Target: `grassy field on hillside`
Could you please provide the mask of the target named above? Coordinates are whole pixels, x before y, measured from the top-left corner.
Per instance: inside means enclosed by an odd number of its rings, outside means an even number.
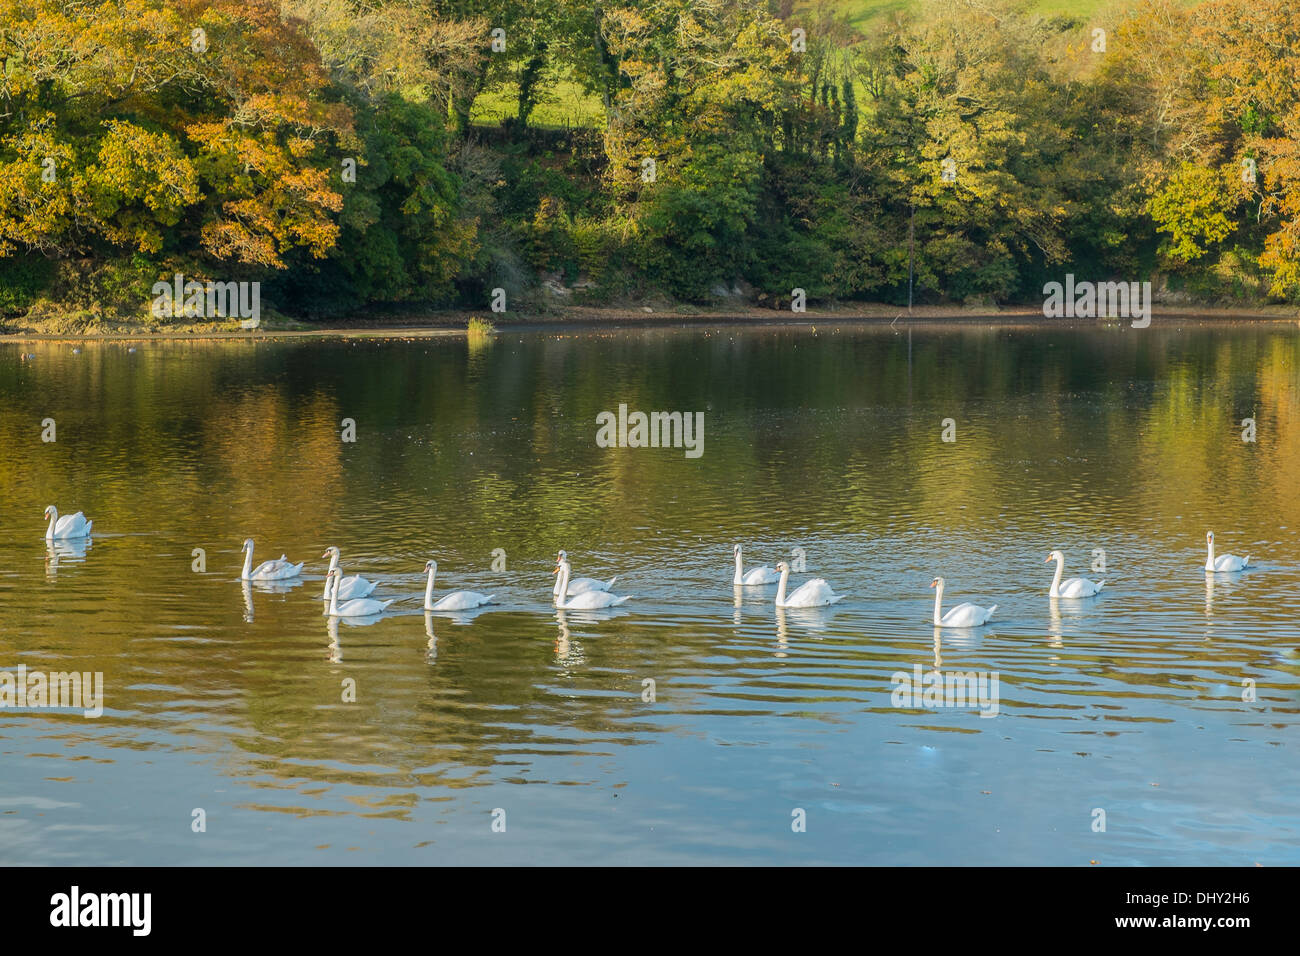
[[[859,27],[870,27],[873,21],[923,5],[924,0],[836,0],[836,5],[846,13],[850,22]],[[1091,17],[1113,11],[1137,8],[1138,0],[1127,2],[1112,0],[1035,0],[1030,5],[1031,9],[1046,15],[1072,15],[1084,17]],[[796,4],[796,9],[813,9],[820,4],[818,0]],[[1194,1],[1186,0],[1188,6]]]
[[[544,127],[582,126],[593,127],[603,124],[603,112],[599,98],[589,93],[571,79],[561,76],[551,76],[545,85],[546,89],[531,118],[533,125]],[[834,0],[834,5],[846,15],[850,23],[867,34],[891,15],[924,7],[929,0]],[[1030,8],[1045,15],[1073,15],[1083,17],[1104,17],[1111,20],[1138,6],[1139,0],[1034,0]],[[496,125],[505,118],[517,115],[516,90],[508,84],[481,94],[473,105],[472,118],[476,124]],[[795,5],[796,14],[816,9],[825,0],[806,0]],[[1197,0],[1183,0],[1189,6]]]

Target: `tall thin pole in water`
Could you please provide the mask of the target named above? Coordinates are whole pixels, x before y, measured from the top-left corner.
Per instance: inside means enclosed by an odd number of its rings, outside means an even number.
[[[910,408],[912,400],[912,328],[909,321],[908,330],[908,370],[907,374],[908,388],[908,403]]]

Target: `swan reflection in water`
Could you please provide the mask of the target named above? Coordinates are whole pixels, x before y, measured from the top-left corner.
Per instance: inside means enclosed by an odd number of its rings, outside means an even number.
[[[1064,647],[1063,634],[1063,624],[1061,610],[1062,599],[1055,597],[1049,597],[1049,610],[1050,616],[1048,645],[1053,648],[1059,649]]]
[[[934,629],[933,640],[933,670],[937,672],[941,671],[942,665],[942,649],[945,637],[949,647],[969,650],[978,644],[978,632],[974,632],[969,629],[954,629],[936,625]]]
[[[733,585],[733,623],[738,626],[743,623],[743,612],[746,602],[755,610],[764,611],[772,604],[771,587],[762,587]]]
[[[1215,597],[1221,601],[1225,598],[1230,598],[1233,592],[1241,587],[1241,574],[1233,572],[1205,572],[1206,591],[1205,614],[1207,618],[1213,618]]]
[[[937,645],[942,638],[950,648],[971,649],[979,644],[982,632],[969,628],[954,628],[941,625],[934,625],[934,637]]]
[[[327,622],[327,633],[329,638],[327,659],[330,663],[337,664],[343,661],[341,646],[339,639],[339,619],[335,617],[328,617]]]
[[[557,620],[564,620],[573,625],[595,625],[615,620],[633,613],[630,609],[618,608],[609,608],[577,610],[555,607]]]
[[[258,593],[276,595],[286,595],[302,585],[301,579],[290,579],[278,581],[251,581],[247,579],[241,579],[240,583],[244,604],[244,613],[243,618],[246,623],[254,623],[254,605],[253,598],[254,588]]]
[[[246,580],[241,581],[245,588],[251,587],[261,594],[284,595],[292,592],[296,589],[303,586],[303,581],[299,578],[270,581]]]
[[[461,611],[433,611],[425,608],[426,620],[430,620],[435,616],[456,625],[465,626],[472,624],[484,611],[490,612],[490,608],[485,607]]]
[[[556,608],[556,618],[558,629],[555,645],[555,654],[557,662],[567,667],[584,664],[585,658],[581,643],[573,640],[566,611],[561,608]],[[580,615],[575,615],[575,621],[580,619]]]
[[[377,614],[361,617],[327,616],[327,633],[330,639],[329,644],[329,660],[334,663],[342,661],[342,653],[339,641],[339,627],[341,623],[351,628],[360,628],[372,626],[387,618],[382,615]]]
[[[428,639],[426,646],[426,660],[430,663],[435,663],[437,655],[437,639],[434,630],[434,614],[426,609],[424,615],[426,635]]]
[[[1224,599],[1231,599],[1233,593],[1243,586],[1242,574],[1237,572],[1205,572],[1206,591],[1205,614],[1207,619],[1214,617],[1214,604],[1217,598],[1221,603]],[[1251,570],[1256,566],[1250,565]]]
[[[92,537],[85,537],[65,539],[46,539],[45,571],[47,579],[52,581],[56,579],[59,565],[61,560],[67,563],[82,563],[86,559],[87,553],[92,545]]]
[[[835,613],[835,609],[827,606],[789,608],[776,605],[775,613],[777,648],[773,655],[779,658],[788,656],[791,626],[819,638],[827,629],[830,617]]]

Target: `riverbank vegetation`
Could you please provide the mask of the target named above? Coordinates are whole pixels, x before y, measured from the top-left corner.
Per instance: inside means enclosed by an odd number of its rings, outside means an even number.
[[[865,17],[866,2],[791,3],[762,0],[172,0],[0,0],[0,313],[19,325],[58,315],[91,324],[149,313],[153,284],[179,275],[201,282],[260,282],[263,307],[302,319],[410,308],[537,309],[583,304],[758,302],[786,309],[796,288],[814,301],[907,302],[910,275],[917,302],[988,305],[1041,301],[1043,284],[1071,272],[1094,280],[1153,280],[1166,302],[1300,303],[1300,7],[1290,0],[1146,0],[1075,15],[1008,0],[918,0]]]

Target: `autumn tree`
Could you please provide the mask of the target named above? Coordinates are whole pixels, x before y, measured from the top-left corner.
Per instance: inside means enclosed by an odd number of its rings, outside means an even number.
[[[202,270],[283,270],[296,255],[323,258],[336,242],[341,196],[330,183],[333,152],[352,135],[350,111],[319,96],[327,80],[312,44],[268,2],[127,0],[93,6],[57,0],[0,0],[0,61],[5,65],[0,91],[0,256],[34,251],[67,259],[130,257],[141,280],[183,263]]]

